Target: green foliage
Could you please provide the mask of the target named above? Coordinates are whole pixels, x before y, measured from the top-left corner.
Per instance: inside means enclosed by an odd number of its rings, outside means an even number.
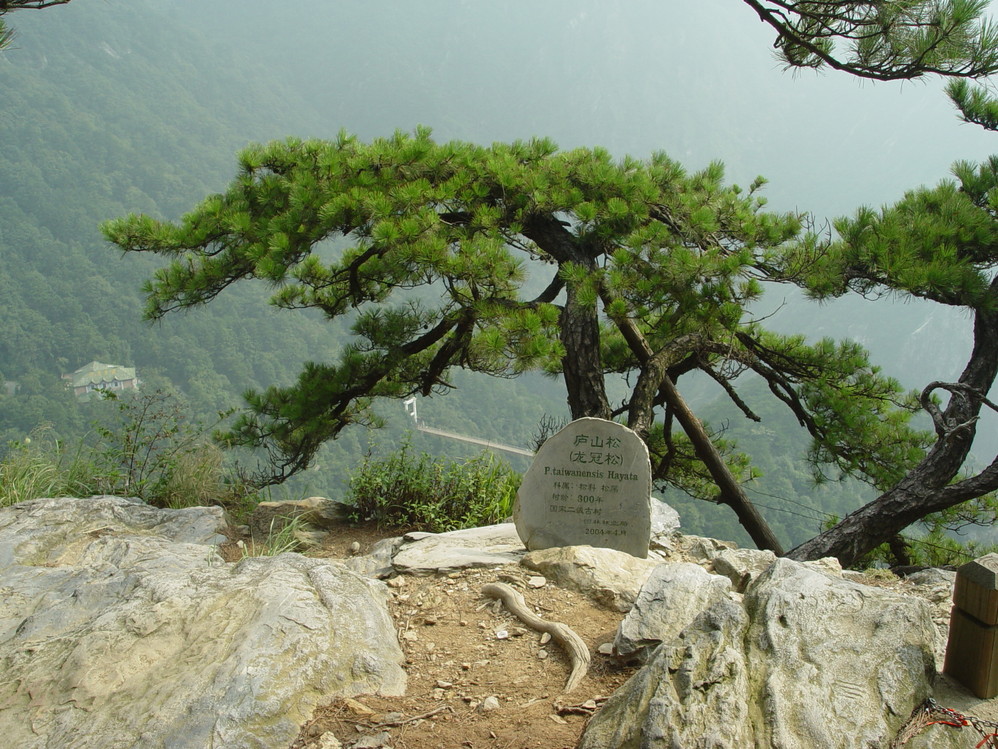
[[[111,494],[135,496],[155,506],[176,508],[220,504],[240,510],[255,500],[254,490],[226,465],[222,450],[208,438],[208,430],[193,419],[175,395],[158,392],[121,396],[105,395],[116,407],[112,420],[94,427],[93,439],[76,442],[73,448],[57,437],[50,427],[39,428],[22,441],[12,442],[0,464],[0,506],[42,497]]]
[[[223,180],[230,154],[252,138],[271,138],[296,126],[315,128],[317,121],[294,93],[275,85],[278,75],[224,45],[206,44],[197,25],[163,11],[162,4],[142,1],[115,8],[107,4],[70,3],[54,10],[3,17],[18,29],[14,45],[4,53],[1,75],[5,114],[0,115],[0,197],[2,273],[0,277],[0,360],[5,380],[17,384],[15,393],[0,392],[0,446],[22,439],[40,424],[50,424],[64,445],[86,440],[92,422],[103,417],[101,405],[79,403],[60,376],[93,359],[137,367],[144,383],[184,393],[194,414],[204,420],[239,403],[242,390],[291,381],[306,353],[328,347],[330,326],[301,315],[273,315],[267,310],[262,289],[248,290],[204,315],[150,327],[142,321],[141,283],[156,266],[145,258],[111,259],[96,227],[102,219],[135,209],[173,216]]]
[[[962,162],[953,167],[960,184],[946,180],[933,188],[920,188],[906,193],[902,201],[878,211],[863,207],[851,218],[839,218],[834,225],[839,237],[809,264],[807,283],[813,296],[821,299],[851,290],[866,294],[882,293],[886,289],[949,305],[988,309],[995,304],[988,272],[998,256],[998,223],[995,219],[998,197],[998,158],[993,158],[978,167]]]
[[[747,368],[764,374],[776,396],[792,407],[817,443],[813,454],[851,473],[884,468],[893,451],[917,451],[921,439],[907,428],[903,397],[895,384],[867,365],[857,348],[778,339],[744,320],[745,306],[761,295],[761,280],[784,281],[787,243],[802,228],[798,216],[765,212],[758,179],[747,192],[725,184],[719,162],[692,173],[660,152],[645,161],[612,159],[604,148],[560,151],[546,138],[481,146],[463,142],[435,143],[426,127],[365,143],[346,133],[331,141],[293,139],[247,148],[239,155],[240,171],[225,193],[210,196],[177,223],[137,214],[104,223],[105,236],[128,253],[155,253],[171,261],[147,283],[147,316],[157,320],[172,311],[207,304],[238,280],[262,280],[274,287],[271,304],[284,309],[315,309],[332,321],[356,313],[337,364],[307,363],[295,384],[247,394],[250,411],[237,421],[229,437],[235,444],[267,448],[275,461],[275,482],[306,469],[320,447],[352,423],[374,423],[373,400],[443,391],[453,367],[509,377],[531,370],[565,375],[573,415],[618,416],[653,442],[680,446],[683,438],[653,434],[654,410],[673,428],[658,389],[667,375],[675,380],[696,369],[708,372],[736,402],[733,380]],[[654,450],[657,479],[683,486],[696,486],[696,460],[666,447]],[[612,414],[605,378],[618,373],[632,378],[630,394]],[[541,292],[531,298],[524,293],[527,266],[541,281]],[[850,449],[842,422],[862,431],[862,449]]]
[[[266,538],[260,540],[254,539],[248,545],[240,539],[239,543],[244,558],[250,556],[275,556],[287,552],[293,552],[299,549],[301,545],[295,534],[306,526],[299,516],[288,519],[282,519],[278,525],[278,518],[272,519]]]
[[[521,477],[489,452],[461,462],[439,460],[425,453],[415,455],[407,438],[400,448],[383,458],[366,457],[363,463],[351,476],[349,500],[354,506],[351,517],[354,522],[373,521],[384,527],[418,529],[437,532],[488,525],[503,521],[511,515]]]
[[[861,77],[882,80],[909,79],[932,73],[948,76],[979,77],[998,71],[998,31],[986,15],[988,0],[877,0],[845,3],[796,1],[744,0],[779,33],[776,46],[787,66],[818,68],[828,66]]]
[[[992,95],[990,90],[982,86],[972,87],[966,80],[958,80],[950,83],[947,87],[947,93],[954,104],[960,112],[964,121],[978,125],[989,131],[998,130],[998,102]]]
[[[803,555],[832,554],[851,565],[868,553],[900,559],[918,558],[935,561],[959,551],[960,543],[943,533],[957,519],[967,522],[995,520],[995,504],[989,493],[998,490],[998,476],[990,466],[972,475],[959,475],[968,464],[983,406],[995,407],[987,398],[998,371],[998,293],[994,272],[998,259],[998,162],[994,157],[980,166],[959,162],[952,168],[959,182],[945,181],[934,187],[909,191],[900,202],[876,211],[863,207],[851,218],[834,222],[839,238],[823,246],[802,242],[803,255],[812,259],[803,277],[814,297],[825,298],[853,290],[865,294],[890,294],[920,298],[965,309],[973,314],[974,344],[957,382],[930,381],[918,396],[918,405],[928,413],[935,431],[921,446],[903,444],[881,480],[874,471],[863,470],[884,493],[839,527],[830,528],[795,551]],[[919,520],[929,529],[916,553],[899,533]],[[891,418],[883,419],[880,439],[891,439]],[[945,391],[950,397],[944,408],[935,391]],[[845,422],[841,428],[851,432],[855,425]],[[874,552],[875,547],[886,540],[887,547]]]

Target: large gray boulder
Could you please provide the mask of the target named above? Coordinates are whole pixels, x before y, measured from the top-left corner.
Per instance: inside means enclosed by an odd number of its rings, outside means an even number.
[[[401,694],[405,685],[401,653],[385,603],[388,594],[382,583],[362,578],[337,563],[290,554],[224,563],[213,544],[223,524],[217,509],[159,510],[114,496],[89,499],[36,500],[0,510],[0,728],[7,746],[25,747],[275,747],[288,745],[319,699],[368,692]]]
[[[663,749],[745,747],[789,749],[864,749],[887,746],[916,705],[929,695],[933,664],[934,632],[930,608],[925,600],[855,583],[785,559],[778,559],[747,588],[742,604],[726,596],[697,616],[681,633],[659,646],[649,661],[592,719],[579,745],[580,749]]]
[[[677,636],[701,613],[728,596],[733,586],[727,578],[711,574],[698,565],[686,562],[660,565],[654,569],[641,589],[633,607],[619,626],[614,642],[614,654],[629,659],[645,660],[650,652],[662,642],[671,640]]]

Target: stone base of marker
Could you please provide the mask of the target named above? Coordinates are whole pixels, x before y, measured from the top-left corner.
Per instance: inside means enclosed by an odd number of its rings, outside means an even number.
[[[518,535],[528,550],[585,545],[615,549],[643,559],[648,555],[651,531],[650,507],[651,471],[647,447],[634,431],[614,422],[593,418],[584,418],[572,422],[547,440],[538,451],[521,484],[514,512],[514,521]]]
[[[944,668],[944,672],[971,690],[978,698],[989,699],[998,695],[998,554],[988,554],[959,568],[954,589],[954,607],[952,612]]]

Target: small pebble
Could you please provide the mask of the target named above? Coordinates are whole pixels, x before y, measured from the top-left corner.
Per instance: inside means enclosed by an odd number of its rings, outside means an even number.
[[[527,585],[532,588],[541,588],[545,586],[547,582],[546,578],[542,576],[531,576],[527,581]]]
[[[353,749],[381,749],[389,746],[390,736],[387,731],[376,734],[363,736],[352,744]]]
[[[545,649],[540,649],[537,655],[539,659],[543,660],[549,657],[549,652]]]
[[[498,698],[494,696],[489,696],[483,700],[478,709],[485,712],[497,710],[501,707]]]

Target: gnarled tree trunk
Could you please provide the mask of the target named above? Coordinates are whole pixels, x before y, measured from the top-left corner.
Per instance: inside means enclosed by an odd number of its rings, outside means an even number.
[[[787,556],[798,561],[835,556],[843,566],[852,565],[863,555],[928,514],[943,510],[998,488],[998,458],[986,469],[973,477],[951,484],[966,460],[976,433],[976,421],[998,372],[998,313],[978,309],[975,314],[974,348],[957,384],[932,383],[923,392],[923,403],[929,403],[928,397],[934,389],[950,389],[951,397],[944,411],[932,414],[938,438],[924,458],[897,485],[846,517],[834,527],[793,549]]]

